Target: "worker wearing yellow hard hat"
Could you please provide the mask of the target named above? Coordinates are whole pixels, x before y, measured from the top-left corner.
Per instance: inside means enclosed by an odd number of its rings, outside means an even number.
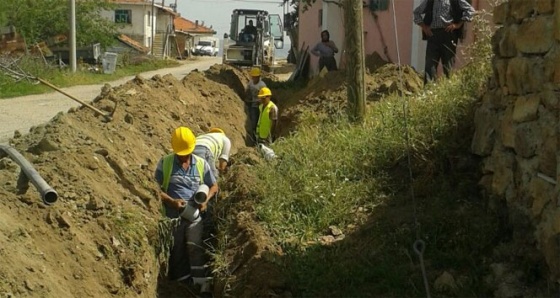
[[[256,142],[256,138],[254,136],[259,116],[259,105],[260,103],[258,95],[260,89],[268,86],[264,83],[261,78],[261,69],[258,67],[253,67],[250,71],[251,79],[247,85],[245,99],[247,115],[249,120],[248,130],[248,134],[251,138],[251,142]]]
[[[169,279],[188,282],[192,279],[203,280],[207,274],[205,270],[206,256],[203,246],[202,236],[203,228],[200,212],[205,210],[209,201],[218,191],[218,185],[209,165],[204,159],[193,154],[196,143],[196,137],[188,127],[179,127],[171,133],[171,145],[174,152],[161,158],[158,163],[155,172],[155,178],[161,188],[160,195],[166,217],[179,219],[179,226],[171,232],[174,239],[174,245],[170,253],[169,266]],[[201,189],[205,191],[202,201],[194,201]]]
[[[218,128],[211,128],[207,133],[196,137],[196,143],[194,151],[194,154],[203,158],[208,162],[216,178],[218,178],[220,172],[224,172],[226,170],[229,159],[229,155],[231,148],[231,142],[222,129]],[[218,163],[218,167],[216,167],[216,163]]]
[[[256,133],[257,139],[257,143],[270,144],[275,140],[275,134],[277,130],[278,118],[278,108],[271,100],[272,93],[270,89],[266,87],[264,87],[259,90],[258,96],[260,101],[259,110],[259,118],[257,124]]]

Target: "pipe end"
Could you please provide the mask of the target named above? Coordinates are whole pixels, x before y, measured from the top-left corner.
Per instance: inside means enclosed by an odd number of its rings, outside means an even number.
[[[49,206],[53,204],[57,201],[58,197],[58,194],[53,190],[48,190],[43,194],[42,199],[43,197],[43,202],[44,204]]]

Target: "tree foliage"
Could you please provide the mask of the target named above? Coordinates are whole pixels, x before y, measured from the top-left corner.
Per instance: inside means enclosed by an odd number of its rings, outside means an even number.
[[[2,0],[2,5],[0,5],[0,21],[2,25],[11,25],[15,26],[17,31],[23,36],[28,44],[33,44],[42,41],[59,34],[69,35],[70,30],[69,21],[70,4],[68,0]],[[101,43],[102,47],[107,46],[114,42],[114,37],[117,32],[116,24],[109,20],[102,17],[101,12],[105,10],[112,10],[115,6],[107,0],[76,0],[76,42],[78,46],[88,45],[94,43]]]

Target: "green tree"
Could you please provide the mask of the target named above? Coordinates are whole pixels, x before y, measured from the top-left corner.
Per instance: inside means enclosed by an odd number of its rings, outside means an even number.
[[[0,5],[0,21],[4,25],[13,25],[24,38],[28,44],[32,44],[42,41],[59,34],[69,35],[69,0],[2,0],[2,5]],[[113,10],[115,5],[107,0],[76,0],[77,45],[82,46],[94,43],[100,43],[104,48],[114,42],[114,37],[117,32],[116,24],[109,20],[101,17],[101,12],[105,10]]]

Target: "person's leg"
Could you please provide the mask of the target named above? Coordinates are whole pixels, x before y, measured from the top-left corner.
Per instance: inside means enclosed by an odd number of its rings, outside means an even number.
[[[324,57],[320,57],[319,60],[319,72],[323,71],[322,70],[325,66],[325,59]]]
[[[326,66],[329,72],[330,71],[335,71],[337,70],[336,59],[333,57],[327,57],[329,58],[325,58],[326,62]]]
[[[203,229],[202,219],[200,217],[195,220],[188,223],[187,232],[187,245],[188,253],[190,264],[190,268],[192,277],[205,277],[206,275],[205,269],[204,265],[206,264],[206,256],[205,251],[203,245],[203,241],[202,237]]]
[[[442,57],[441,55],[442,64],[445,76],[449,78],[452,69],[455,62],[456,51],[457,45],[458,40],[456,32],[444,32],[441,37],[442,49]]]
[[[250,112],[251,130],[251,136],[255,143],[256,145],[256,131],[260,114],[260,112],[258,106],[256,107],[251,106],[250,108]]]
[[[433,32],[434,36],[428,37],[427,41],[425,61],[425,70],[424,85],[431,81],[435,80],[437,76],[437,69],[439,61],[441,58],[441,54],[439,40],[439,33],[436,29]]]
[[[173,232],[174,245],[170,253],[169,261],[169,265],[168,276],[170,280],[182,281],[190,277],[190,269],[189,258],[187,248],[187,241],[186,237],[188,225],[186,221],[181,219],[180,224]]]

